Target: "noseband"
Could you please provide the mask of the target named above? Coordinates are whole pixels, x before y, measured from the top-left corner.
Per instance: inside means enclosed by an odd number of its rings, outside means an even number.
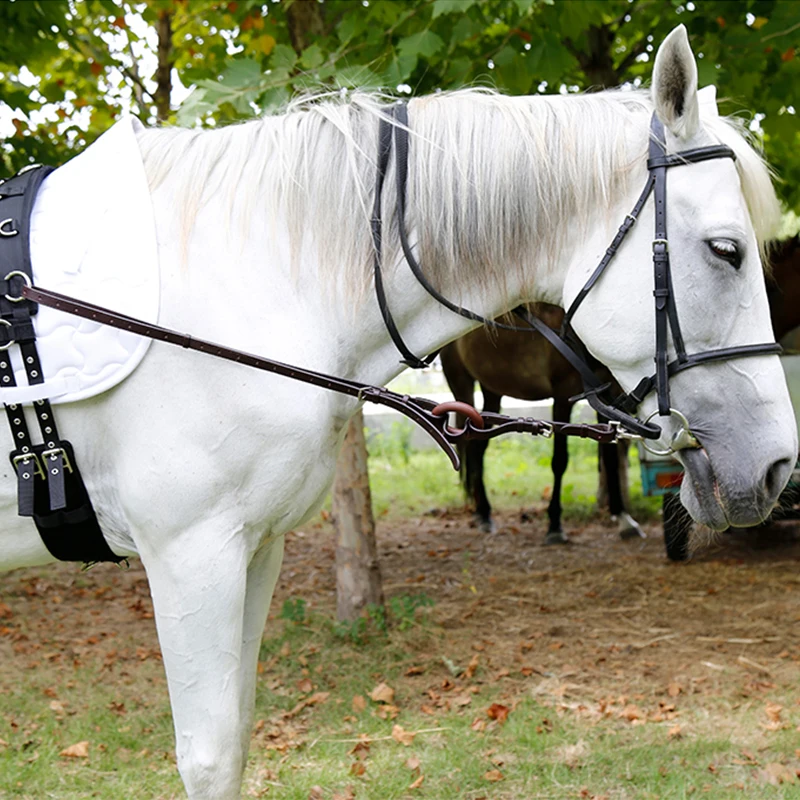
[[[560,332],[556,332],[522,306],[513,311],[527,324],[527,328],[498,323],[454,304],[432,286],[422,270],[409,243],[405,220],[409,128],[407,105],[398,102],[381,120],[379,127],[379,154],[372,224],[375,282],[378,304],[387,329],[405,364],[413,368],[428,367],[436,353],[421,359],[413,354],[402,339],[389,309],[382,278],[382,244],[381,197],[393,143],[396,156],[396,185],[400,243],[405,258],[416,279],[439,303],[460,316],[496,328],[521,332],[536,331],[546,338],[581,375],[584,385],[583,397],[599,414],[619,423],[632,434],[645,439],[659,439],[663,429],[649,421],[655,417],[676,417],[682,426],[666,450],[648,449],[659,454],[666,454],[689,447],[700,447],[685,417],[670,405],[669,377],[696,366],[743,357],[780,354],[782,349],[776,342],[738,346],[687,354],[680,326],[672,283],[667,228],[667,169],[719,158],[737,159],[732,149],[721,144],[667,154],[663,125],[654,114],[651,121],[647,181],[631,212],[626,217],[603,257],[567,311]],[[652,243],[656,333],[654,374],[641,380],[633,390],[614,399],[607,397],[611,384],[601,382],[588,362],[588,356],[572,327],[572,319],[590,291],[604,273],[632,228],[652,193],[655,205],[655,229]],[[658,407],[644,422],[633,416],[638,406],[655,390]],[[677,356],[669,361],[669,335]]]

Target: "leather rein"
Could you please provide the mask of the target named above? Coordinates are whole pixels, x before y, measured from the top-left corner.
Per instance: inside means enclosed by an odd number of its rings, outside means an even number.
[[[415,369],[430,365],[436,353],[419,358],[405,345],[389,310],[382,277],[382,229],[381,200],[392,149],[396,157],[397,207],[401,248],[411,270],[426,291],[449,310],[473,321],[501,329],[541,333],[580,373],[584,382],[584,396],[594,409],[609,419],[608,423],[576,424],[517,417],[480,411],[463,402],[439,403],[280,362],[200,339],[24,282],[19,296],[54,309],[136,334],[262,370],[397,410],[419,425],[438,443],[457,470],[461,463],[455,446],[465,440],[487,440],[513,431],[549,437],[555,434],[576,436],[610,444],[622,439],[657,439],[661,434],[660,427],[633,417],[632,412],[652,390],[657,392],[659,416],[677,415],[684,422],[683,438],[672,441],[683,446],[698,446],[683,416],[669,406],[669,377],[693,366],[731,358],[781,353],[780,345],[771,343],[732,347],[687,356],[680,330],[672,287],[666,226],[666,174],[667,168],[721,157],[736,158],[728,146],[717,145],[666,155],[663,126],[652,116],[648,182],[601,261],[567,312],[560,335],[522,308],[514,310],[526,324],[525,328],[498,323],[452,303],[430,284],[412,250],[405,225],[406,191],[408,168],[408,109],[404,103],[397,103],[380,119],[377,178],[371,224],[374,248],[374,272],[377,301],[388,332],[407,365]],[[655,278],[656,336],[656,374],[642,380],[633,391],[614,400],[600,399],[610,386],[601,383],[590,367],[570,324],[575,312],[617,252],[652,192],[657,206],[653,255]],[[452,428],[447,421],[452,410],[466,417],[463,428]],[[668,329],[671,333],[678,359],[668,361]]]

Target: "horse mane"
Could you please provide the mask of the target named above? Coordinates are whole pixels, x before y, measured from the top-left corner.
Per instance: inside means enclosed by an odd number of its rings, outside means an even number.
[[[597,213],[608,213],[629,189],[629,178],[636,169],[644,175],[647,129],[653,106],[645,92],[615,90],[586,95],[511,97],[478,88],[422,96],[409,102],[410,145],[407,226],[416,233],[419,258],[432,283],[457,295],[458,285],[503,287],[512,269],[523,287],[535,258],[556,265],[565,247]],[[288,228],[295,267],[310,245],[319,262],[320,272],[350,296],[363,296],[371,285],[373,250],[370,225],[376,167],[378,119],[392,98],[377,93],[355,92],[344,98],[338,93],[294,100],[283,114],[211,130],[156,129],[138,134],[151,190],[176,179],[183,202],[183,242],[187,242],[198,213],[211,197],[226,198],[229,209],[228,230],[245,233],[254,220]],[[742,126],[720,118],[703,119],[711,135],[734,149],[743,189],[760,242],[770,236],[778,208],[768,169],[743,136]],[[400,262],[395,207],[394,168],[390,167],[384,192],[384,248],[386,269]],[[630,133],[641,129],[642,152],[629,152]]]

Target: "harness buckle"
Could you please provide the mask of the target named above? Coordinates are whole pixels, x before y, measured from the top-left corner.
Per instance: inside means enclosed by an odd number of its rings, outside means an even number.
[[[652,241],[652,245],[654,252],[657,245],[663,245],[665,248],[665,252],[669,252],[669,243],[667,239],[663,239],[659,238]]]
[[[60,454],[62,458],[63,469],[70,472],[73,472],[73,468],[70,461],[67,453],[65,449],[60,447],[42,451],[42,461],[53,460]]]
[[[33,462],[33,473],[45,480],[46,475],[39,457],[36,453],[31,451],[17,455],[12,458],[12,462],[15,468],[21,463],[24,465],[28,462]]]
[[[614,441],[615,443],[621,440],[640,441],[645,441],[645,437],[628,430],[623,427],[622,423],[616,420],[609,420],[608,424],[614,431]]]
[[[554,433],[554,427],[551,423],[546,421],[540,420],[539,423],[541,428],[537,435],[541,436],[546,439],[552,438]]]

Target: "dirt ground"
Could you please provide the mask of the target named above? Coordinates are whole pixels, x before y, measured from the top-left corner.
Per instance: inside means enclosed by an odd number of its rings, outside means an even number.
[[[508,671],[509,680],[535,676],[556,695],[574,695],[598,701],[624,693],[646,700],[674,693],[722,694],[738,701],[797,683],[800,654],[800,571],[800,523],[785,521],[769,528],[723,535],[688,563],[674,564],[666,560],[658,523],[644,525],[649,538],[621,541],[608,522],[598,520],[570,529],[570,545],[543,547],[545,517],[542,509],[523,516],[518,511],[497,514],[498,531],[490,536],[477,531],[466,512],[434,513],[419,518],[379,522],[378,537],[384,585],[388,596],[423,593],[434,601],[432,620],[442,628],[449,658],[465,663],[478,651],[486,666]],[[0,663],[25,669],[48,663],[63,663],[92,657],[139,660],[157,657],[157,644],[145,574],[136,560],[127,573],[107,564],[82,574],[72,564],[18,571],[3,577],[0,593]],[[334,538],[329,523],[315,523],[287,537],[286,557],[272,612],[278,613],[285,598],[303,597],[313,610],[333,615],[335,607]]]

